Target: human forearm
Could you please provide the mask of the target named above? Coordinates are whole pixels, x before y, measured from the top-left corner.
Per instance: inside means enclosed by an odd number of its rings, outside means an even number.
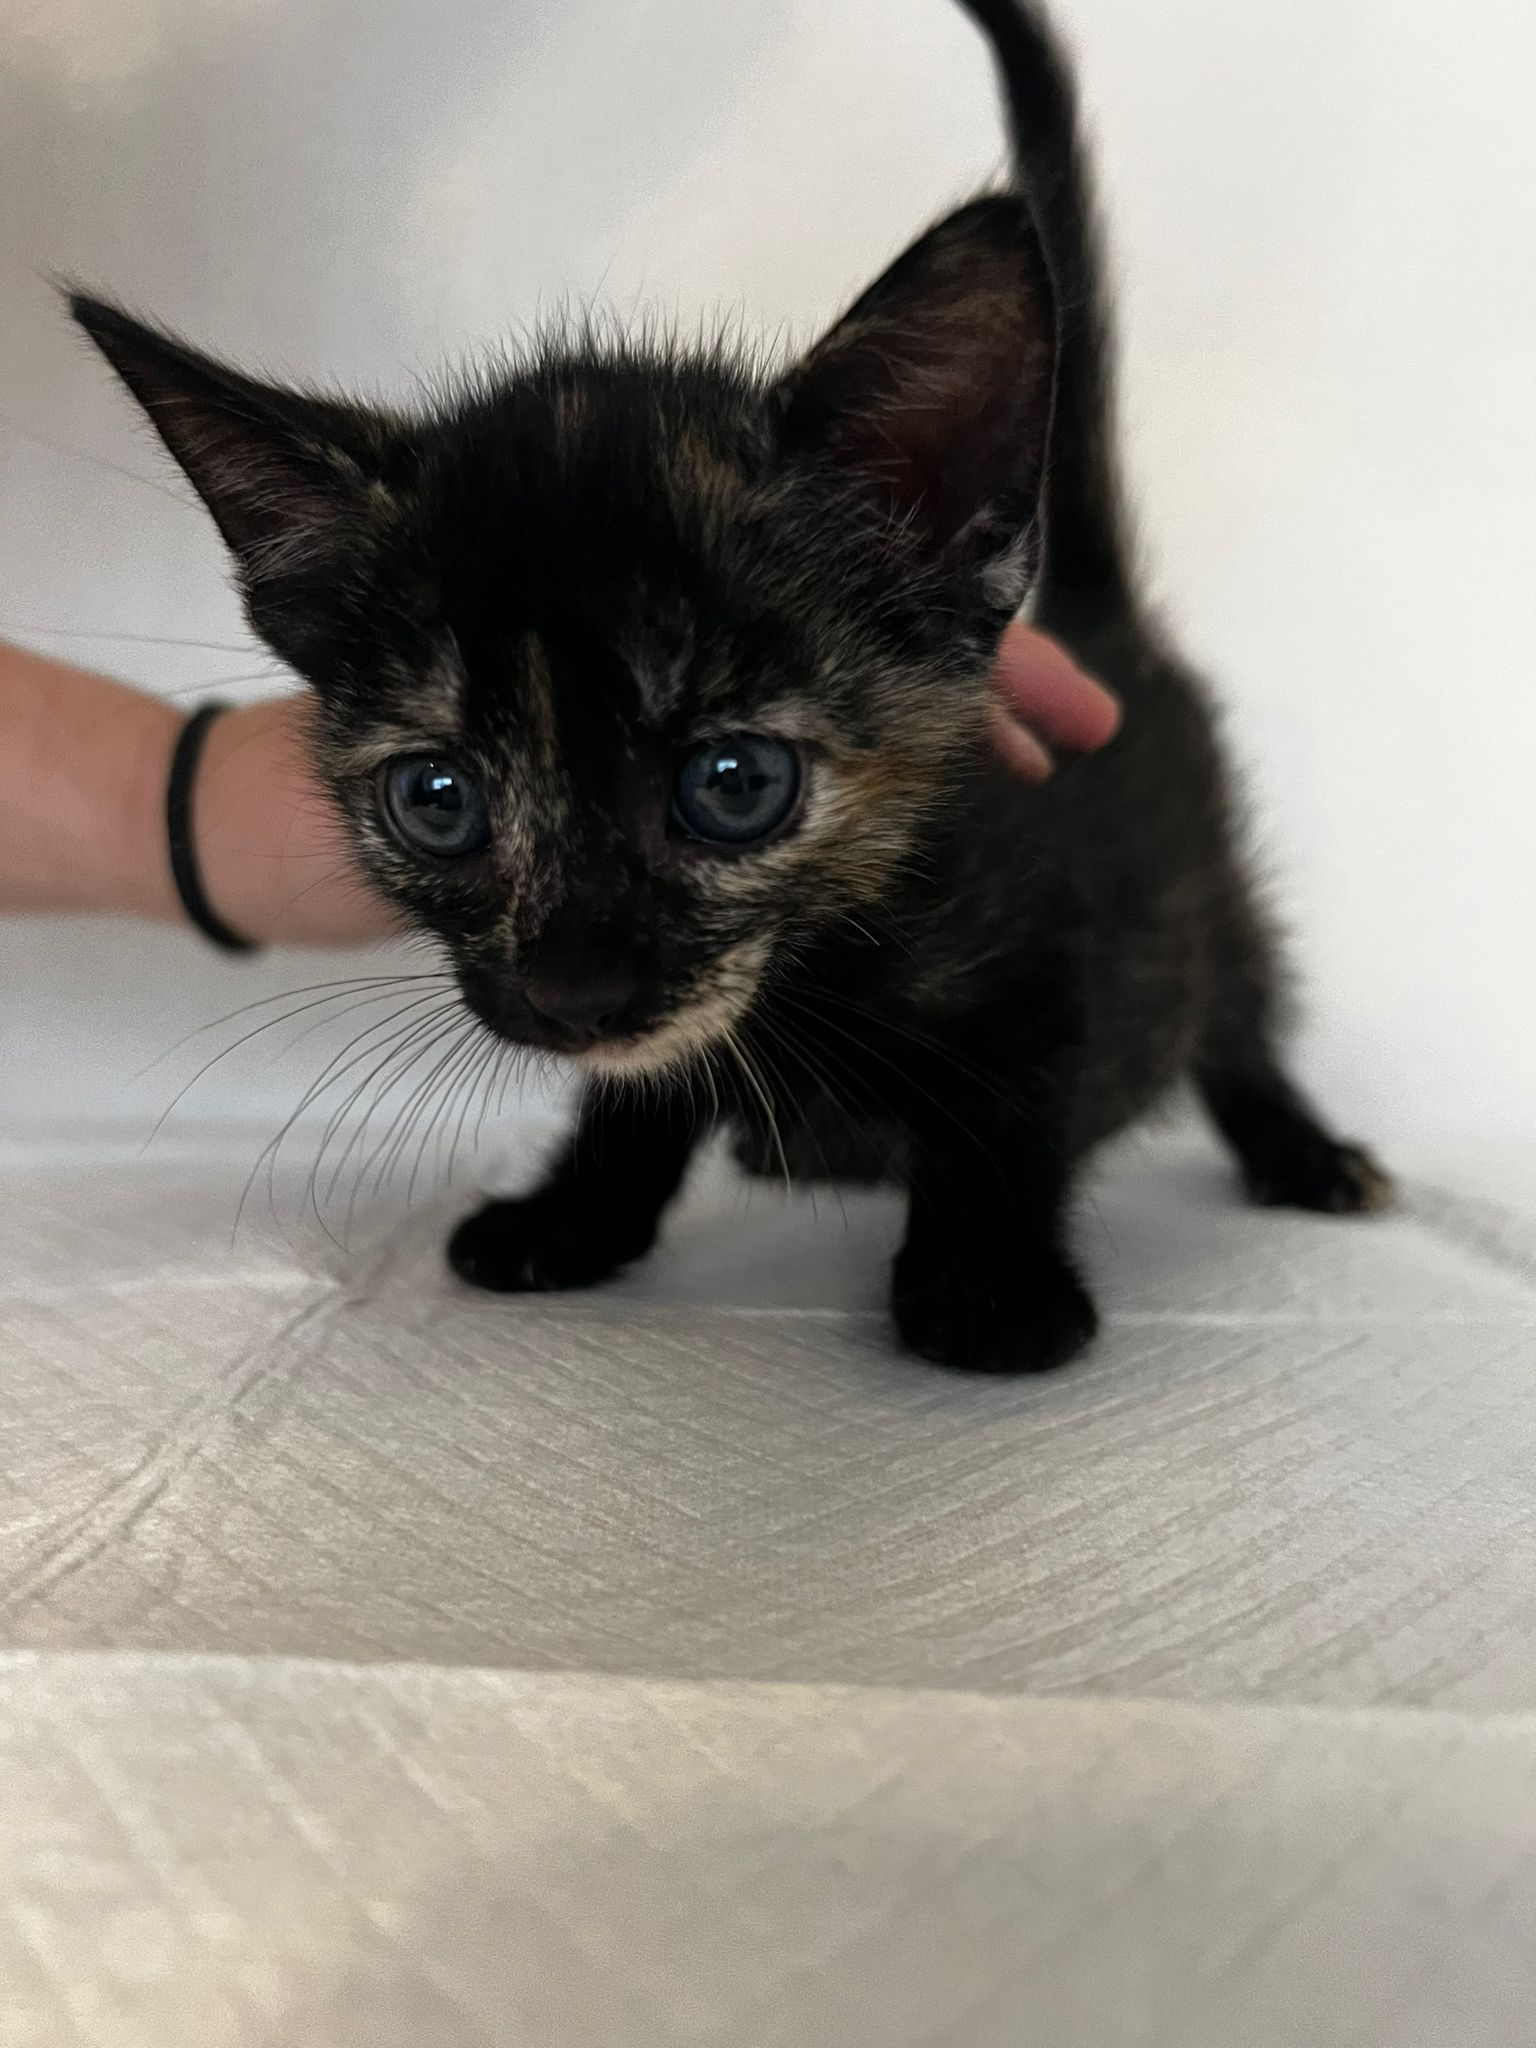
[[[183,715],[173,707],[118,683],[0,644],[0,912],[94,911],[180,922],[184,917],[171,877],[165,832],[165,782]],[[390,930],[389,911],[354,879],[342,834],[305,765],[301,736],[302,699],[291,697],[241,708],[216,721],[209,734],[194,790],[193,831],[205,891],[217,912],[233,929],[263,943],[356,944]]]
[[[104,911],[162,919],[179,915],[164,845],[163,791],[180,719],[172,707],[116,683],[0,644],[0,911]]]

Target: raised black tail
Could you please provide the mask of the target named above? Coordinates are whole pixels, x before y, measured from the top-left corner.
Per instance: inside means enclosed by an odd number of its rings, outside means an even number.
[[[1041,625],[1071,628],[1089,617],[1135,609],[1130,545],[1114,446],[1112,342],[1101,282],[1097,227],[1079,130],[1071,66],[1037,8],[1020,0],[959,0],[986,34],[998,63],[1012,133],[1016,180],[1041,238],[1058,299],[1059,357],[1046,498],[1046,548],[1036,614]]]

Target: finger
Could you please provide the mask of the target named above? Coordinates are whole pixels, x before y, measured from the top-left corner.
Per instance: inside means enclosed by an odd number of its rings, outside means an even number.
[[[1007,711],[1046,743],[1083,753],[1106,745],[1119,728],[1122,710],[1117,697],[1076,665],[1055,641],[1032,628],[1016,623],[1008,628],[999,647],[995,675]]]
[[[989,731],[992,744],[1007,766],[1024,780],[1037,783],[1045,781],[1052,772],[1054,764],[1048,751],[1028,728],[1001,704],[994,704],[989,711]]]

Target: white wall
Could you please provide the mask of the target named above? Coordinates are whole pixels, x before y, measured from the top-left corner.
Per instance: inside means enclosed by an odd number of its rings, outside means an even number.
[[[1379,1133],[1536,1127],[1532,648],[1536,648],[1536,278],[1529,198],[1536,189],[1536,15],[1508,0],[1447,16],[1424,0],[1062,1],[1096,116],[1123,286],[1128,422],[1156,580],[1190,645],[1222,678],[1311,991],[1304,1065],[1346,1123]],[[157,644],[134,634],[242,644],[216,545],[98,367],[65,330],[40,272],[70,272],[255,363],[392,390],[574,293],[807,329],[1000,157],[997,123],[981,45],[942,0],[58,0],[0,2],[0,629],[171,691],[220,687],[262,665],[244,653]],[[154,1111],[193,1070],[185,1052],[141,1082],[133,1071],[196,1025],[251,997],[340,970],[292,957],[232,968],[181,934],[15,924],[0,933],[0,1120]],[[303,1046],[285,1061],[234,1060],[200,1085],[189,1108],[274,1112],[315,1070]]]

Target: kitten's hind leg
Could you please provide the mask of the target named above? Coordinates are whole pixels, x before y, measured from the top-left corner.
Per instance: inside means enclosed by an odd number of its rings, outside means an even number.
[[[460,1225],[449,1240],[448,1259],[455,1272],[470,1284],[497,1292],[548,1292],[596,1285],[651,1250],[663,1210],[676,1192],[702,1128],[693,1099],[685,1090],[642,1093],[626,1089],[603,1092],[588,1090],[568,1145],[543,1184],[527,1197],[489,1202]]]
[[[1215,1125],[1236,1157],[1249,1198],[1261,1206],[1284,1207],[1341,1215],[1374,1213],[1389,1208],[1395,1196],[1391,1179],[1364,1147],[1333,1136],[1285,1072],[1275,1050],[1273,972],[1269,943],[1254,917],[1245,912],[1236,931],[1229,930],[1215,1004],[1194,1069],[1195,1084]]]
[[[1241,1068],[1203,1063],[1195,1070],[1198,1089],[1215,1124],[1236,1157],[1249,1197],[1260,1206],[1289,1207],[1340,1215],[1374,1213],[1390,1207],[1395,1195],[1391,1179],[1365,1147],[1332,1136],[1279,1067],[1272,1063]]]

